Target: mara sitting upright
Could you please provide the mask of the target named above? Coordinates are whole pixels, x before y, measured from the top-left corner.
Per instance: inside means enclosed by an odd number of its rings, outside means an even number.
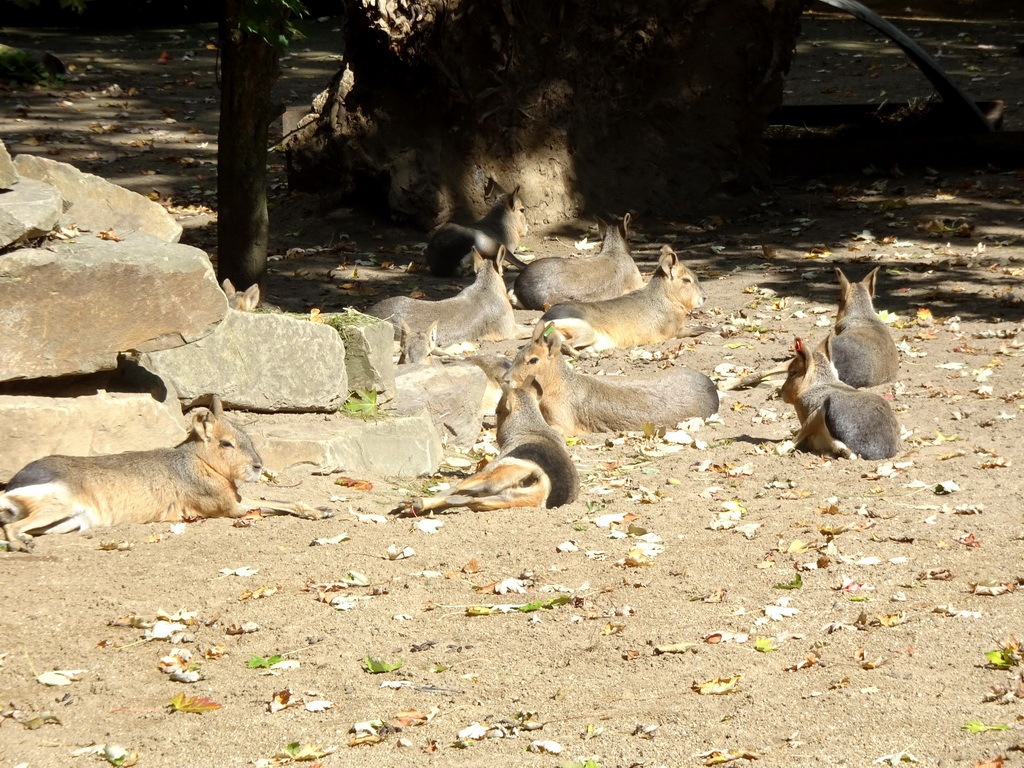
[[[836,266],[835,271],[840,283],[840,294],[838,311],[835,326],[835,335],[832,341],[832,359],[841,381],[857,388],[874,386],[895,380],[899,365],[899,353],[888,328],[879,318],[873,305],[877,275],[880,267],[873,269],[860,282],[851,283],[840,268]]]
[[[894,414],[886,401],[877,394],[856,389],[840,381],[832,361],[832,337],[831,332],[813,354],[799,338],[795,341],[795,356],[790,364],[787,378],[782,387],[782,400],[794,406],[801,426],[792,440],[792,448],[803,448],[811,452],[874,460],[893,457],[900,451],[900,430]]]

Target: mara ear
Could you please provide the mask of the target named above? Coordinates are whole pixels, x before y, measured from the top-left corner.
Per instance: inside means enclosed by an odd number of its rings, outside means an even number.
[[[603,240],[605,237],[609,227],[608,223],[603,219],[597,215],[596,219],[598,227],[598,231],[599,237]]]
[[[508,252],[504,245],[499,245],[498,251],[494,261],[495,268],[499,275],[503,273],[504,261]]]
[[[438,346],[438,336],[439,320],[435,320],[429,327],[427,333],[431,348]]]
[[[401,338],[407,338],[412,335],[413,332],[412,329],[404,318],[399,319],[400,324],[399,331],[400,329]]]
[[[536,323],[531,337],[531,341],[536,342],[540,341],[543,338],[548,327],[553,327],[553,323],[547,322],[541,320]]]
[[[543,396],[544,388],[540,381],[535,378],[537,377],[533,377],[527,384],[528,388],[533,391],[539,401]]]
[[[539,401],[543,394],[543,388],[541,384],[537,379],[536,376],[531,374],[524,380],[518,388],[531,393],[532,393]]]
[[[240,296],[238,308],[243,311],[250,311],[256,308],[260,302],[260,289],[258,283],[254,283]]]
[[[631,220],[631,215],[627,211],[623,217],[621,223],[619,227],[619,231],[624,240],[628,238],[628,231]]]
[[[563,340],[561,334],[557,331],[553,322],[548,322],[545,327],[542,334],[542,341],[550,351],[560,350]]]
[[[223,416],[223,408],[221,400],[217,394],[211,394],[211,401],[210,410],[213,416],[218,419]]]
[[[792,358],[791,365],[795,364],[798,368],[795,369],[791,368],[791,372],[795,370],[797,371],[806,370],[812,357],[811,352],[801,338],[797,337],[794,344],[794,357]]]
[[[506,204],[510,211],[516,211],[516,205],[519,195],[520,185],[517,184],[511,192],[507,194]]]
[[[840,288],[842,292],[845,292],[849,284],[849,281],[840,267],[836,266],[834,269],[837,278],[839,282]]]
[[[820,346],[820,349],[828,361],[832,362],[832,352],[833,332],[829,331],[825,338]]]
[[[203,442],[208,442],[213,438],[214,426],[217,417],[212,413],[210,409],[204,407],[200,407],[193,410],[191,414],[192,422],[192,430]]]
[[[231,296],[237,292],[232,282],[229,278],[225,278],[221,284],[222,289],[226,295]]]
[[[667,245],[663,245],[661,249],[658,265],[654,274],[660,273],[666,277],[673,278],[673,269],[679,264],[679,258],[672,248]]]
[[[474,245],[471,250],[472,266],[472,270],[474,274],[478,274],[485,264],[485,260]]]
[[[865,285],[869,295],[873,298],[875,294],[877,276],[880,269],[880,265],[871,270],[865,278],[861,281],[863,285]]]
[[[808,353],[806,346],[800,337],[796,337],[794,345],[794,352],[797,357],[805,357]]]

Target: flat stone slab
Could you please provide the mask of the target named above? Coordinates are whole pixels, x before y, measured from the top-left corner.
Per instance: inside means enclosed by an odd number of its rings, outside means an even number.
[[[280,472],[299,467],[323,474],[340,473],[402,478],[434,474],[443,458],[440,437],[428,414],[424,412],[406,416],[386,416],[363,419],[339,413],[328,417],[306,414],[250,414],[250,419],[238,418],[250,436],[268,468]]]
[[[41,237],[53,230],[60,216],[62,201],[60,193],[53,185],[30,179],[24,179],[9,189],[0,191],[0,247],[5,247],[23,240]]]
[[[142,232],[168,243],[174,243],[180,239],[182,228],[159,204],[135,192],[116,185],[92,174],[85,173],[69,164],[27,154],[18,154],[14,160],[15,168],[22,178],[31,178],[51,184],[58,189],[67,205],[60,217],[61,226],[76,226],[81,229],[97,232],[113,229],[116,235],[122,237],[133,232]]]
[[[176,399],[170,398],[162,404],[147,394],[123,393],[101,393],[96,395],[62,398],[0,395],[0,482],[6,482],[19,470],[32,461],[52,454],[89,456],[174,446],[186,438],[185,420]]]
[[[138,232],[118,242],[89,235],[37,249],[23,249],[0,254],[0,328],[5,329],[0,351],[0,381],[85,373],[113,369],[119,352],[146,352],[180,346],[208,335],[227,313],[227,304],[207,255],[196,247],[167,243]]]
[[[174,349],[142,355],[139,361],[142,366],[163,379],[175,390],[185,408],[212,392],[219,395],[225,408],[263,412],[334,412],[344,404],[350,393],[345,362],[345,347],[337,331],[328,326],[281,314],[229,310],[224,320],[213,333],[193,343]]]

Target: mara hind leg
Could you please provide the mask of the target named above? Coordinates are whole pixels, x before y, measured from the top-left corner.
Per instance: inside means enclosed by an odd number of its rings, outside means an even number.
[[[4,521],[3,529],[11,549],[26,550],[35,544],[28,531],[55,532],[64,533],[90,526],[76,519],[87,514],[88,510],[74,503],[64,486],[50,484],[16,489],[0,497],[0,512]]]
[[[314,508],[299,502],[292,503],[267,500],[260,500],[244,498],[239,502],[237,513],[229,516],[240,517],[250,510],[259,509],[263,514],[276,515],[288,515],[308,520],[319,520],[333,517],[333,512],[325,507]]]
[[[818,408],[810,414],[806,421],[792,439],[792,449],[802,448],[807,451],[822,454],[832,454],[851,459],[856,459],[857,457],[846,444],[832,435],[825,421],[825,412],[824,408]]]
[[[475,511],[486,511],[514,507],[544,506],[551,489],[550,478],[534,463],[515,460],[506,460],[495,462],[480,472],[466,479],[456,487],[451,495],[414,499],[412,506],[416,512],[428,511],[453,507],[465,507]]]
[[[561,334],[569,348],[573,350],[592,347],[596,347],[600,341],[599,334],[595,328],[585,320],[573,318],[560,318],[552,321],[556,330]],[[611,347],[602,345],[602,349],[614,347],[614,342]]]

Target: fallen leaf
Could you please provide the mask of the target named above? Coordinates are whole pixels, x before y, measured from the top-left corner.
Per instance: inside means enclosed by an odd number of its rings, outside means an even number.
[[[743,677],[743,673],[727,678],[717,678],[703,683],[693,682],[692,689],[702,695],[721,695],[735,692],[738,681]]]
[[[364,480],[359,480],[347,477],[339,477],[334,482],[335,485],[351,488],[355,490],[365,491],[369,491],[373,489],[373,485],[371,482]]]
[[[197,696],[193,697],[187,696],[184,692],[180,692],[170,699],[169,704],[172,712],[181,712],[199,714],[214,710],[221,709],[222,705],[206,698]]]

